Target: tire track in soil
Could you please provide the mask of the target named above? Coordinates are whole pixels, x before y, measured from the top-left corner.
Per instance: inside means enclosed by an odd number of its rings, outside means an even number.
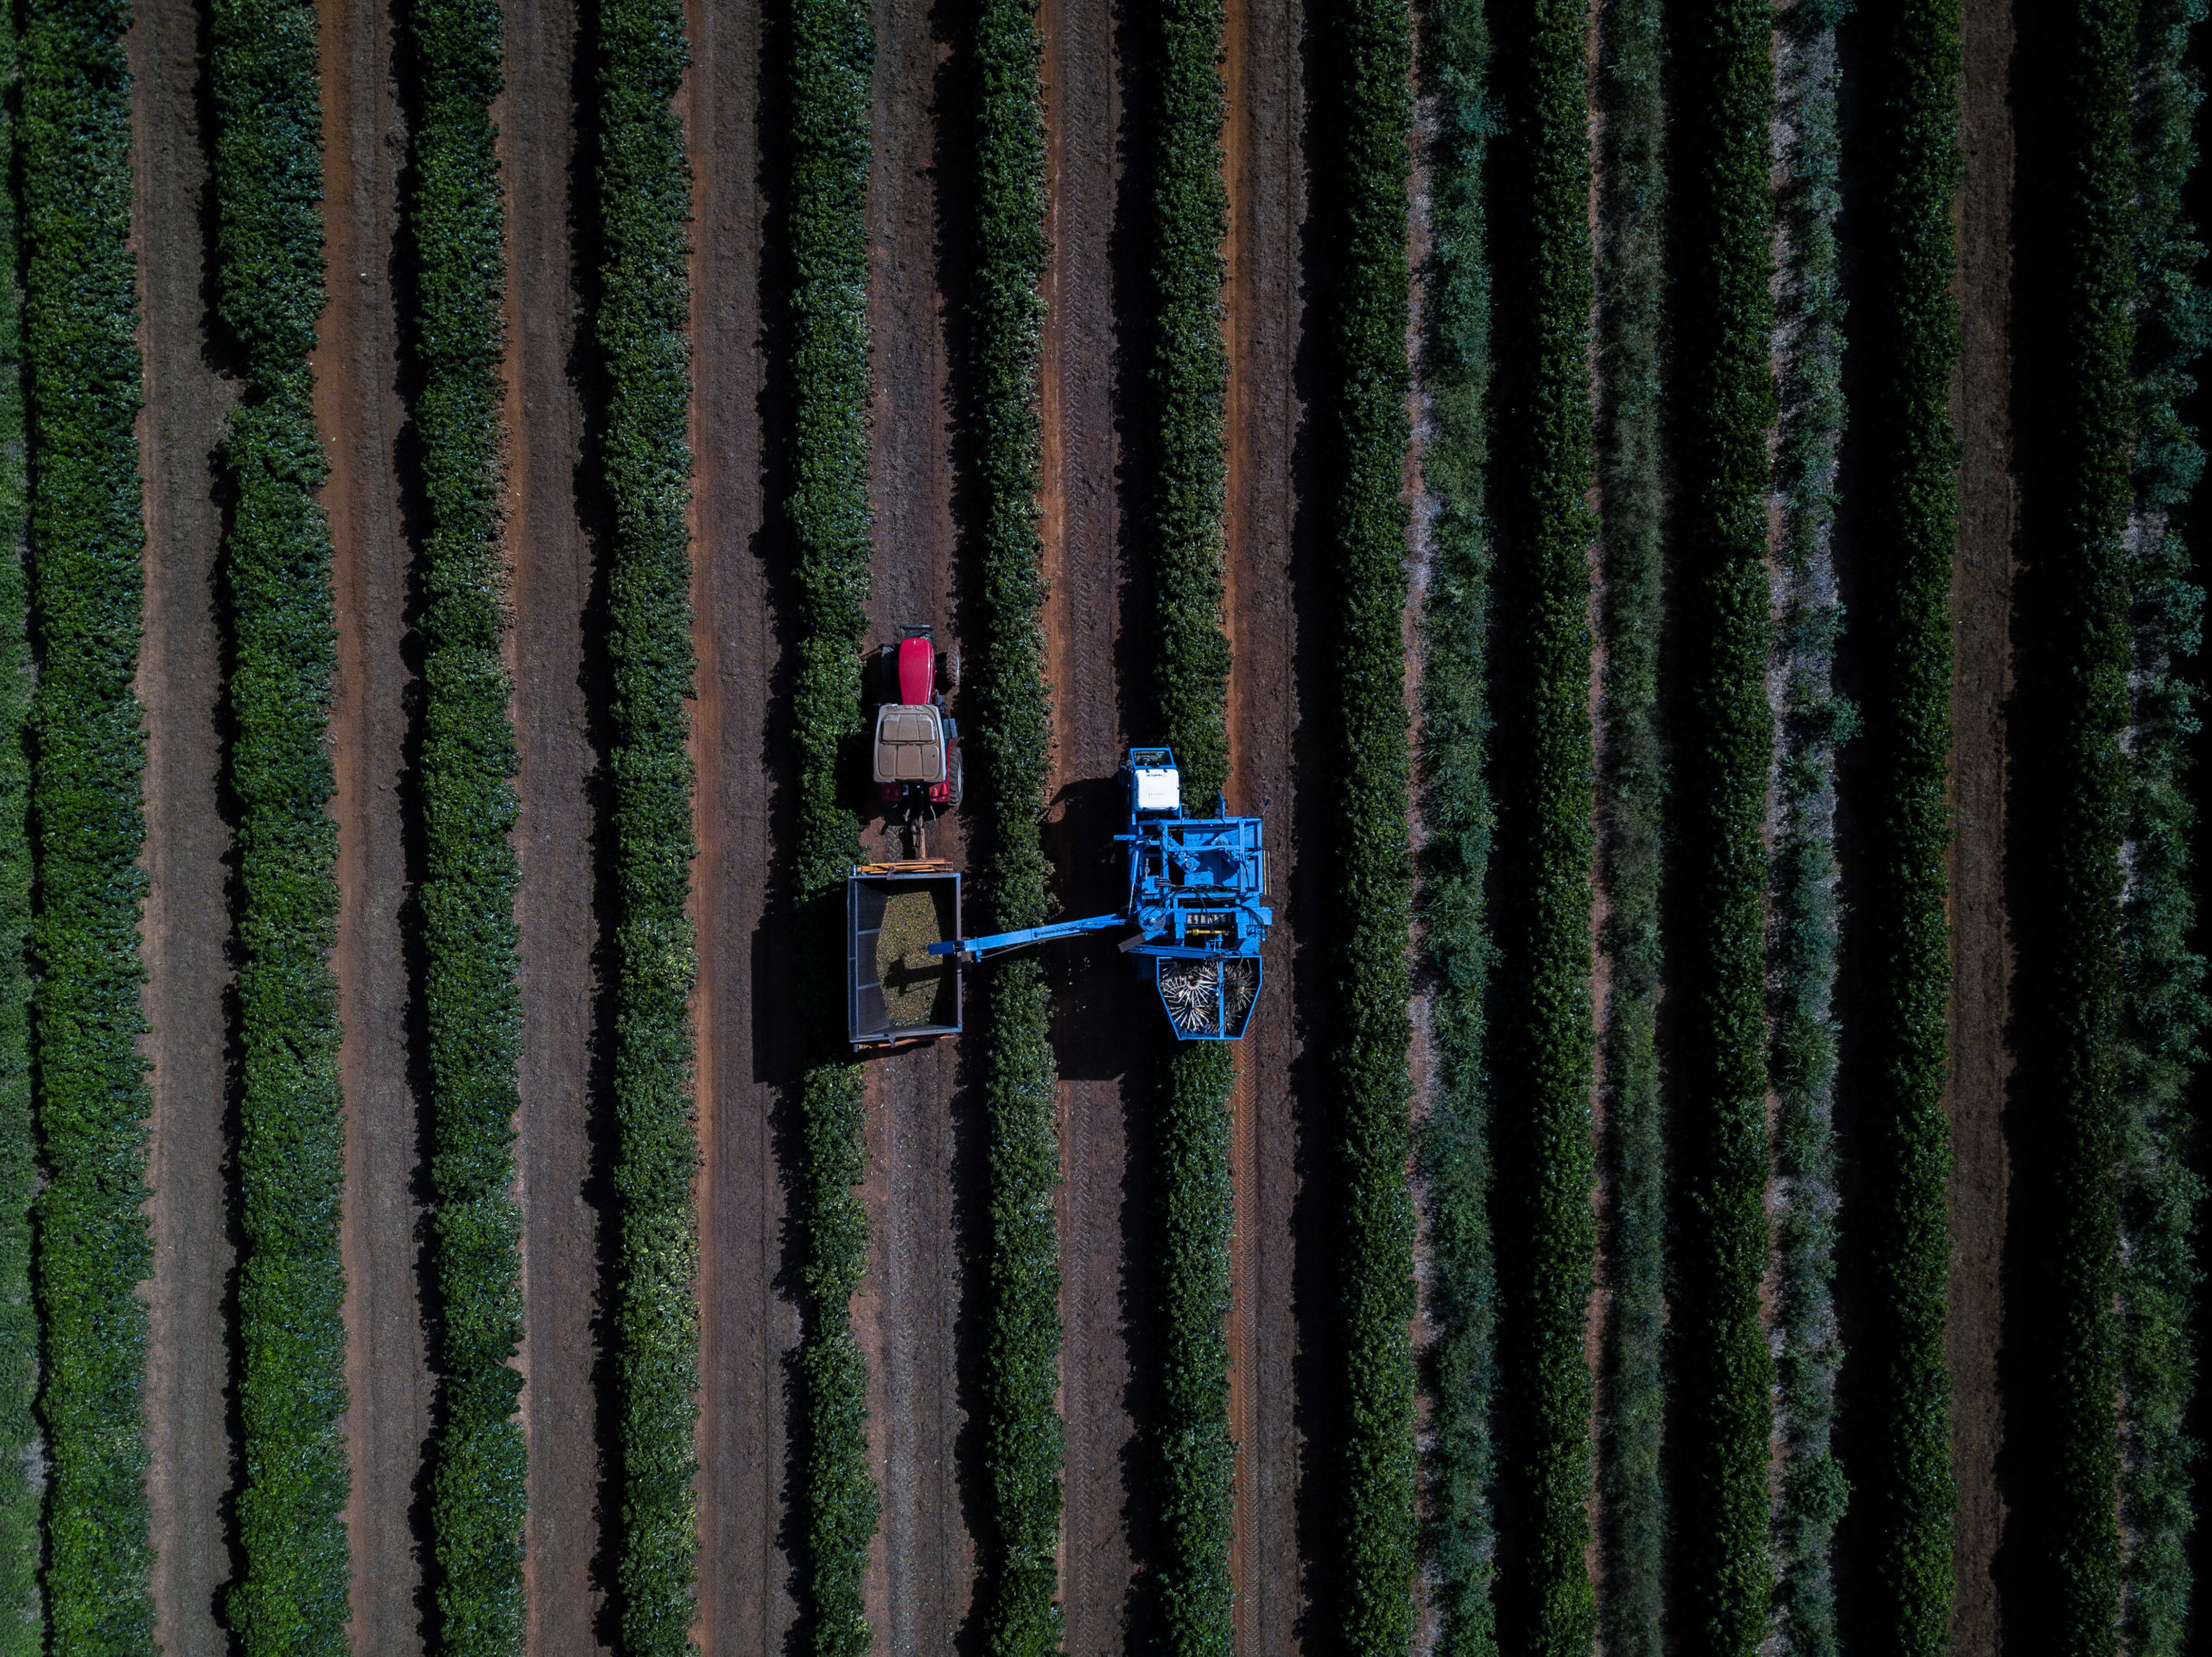
[[[2005,1520],[1997,1466],[2005,1435],[1999,1358],[2004,1321],[2002,1271],[2010,1172],[2002,1121],[2011,1067],[2005,1037],[2012,958],[2004,898],[2006,778],[2004,708],[2011,692],[2012,582],[2018,502],[2012,467],[2010,324],[2013,130],[2008,95],[2013,29],[2011,0],[1968,0],[1963,10],[1961,146],[1965,165],[1960,206],[1958,291],[1961,308],[1961,351],[1954,385],[1954,415],[1962,442],[1959,535],[1953,573],[1954,663],[1950,921],[1953,927],[1950,1107],[1953,1158],[1947,1357],[1953,1385],[1951,1450],[1957,1489],[1950,1649],[1960,1657],[1982,1657],[2002,1647],[2002,1609],[1994,1570]]]
[[[797,1616],[787,1542],[788,1366],[800,1332],[784,1247],[788,1201],[777,1145],[778,1091],[791,1080],[789,918],[770,905],[768,889],[779,857],[774,815],[791,775],[767,561],[785,552],[765,511],[766,366],[761,15],[757,3],[691,0],[687,9],[693,61],[682,98],[694,186],[692,244],[693,638],[699,662],[691,748],[697,771],[692,900],[700,960],[692,1003],[701,1166],[696,1187],[700,1236],[701,1373],[698,1635],[706,1653],[758,1657],[784,1649]]]
[[[505,644],[518,746],[520,976],[524,1030],[516,1154],[522,1210],[524,1316],[523,1422],[528,1452],[524,1565],[528,1649],[562,1657],[605,1649],[598,1626],[606,1596],[592,1569],[601,1543],[597,1302],[601,1223],[592,1138],[595,981],[594,690],[597,651],[588,667],[585,618],[594,600],[594,549],[587,515],[596,514],[596,479],[584,472],[586,363],[589,360],[574,238],[588,217],[590,162],[581,155],[577,92],[583,41],[574,1],[509,3],[505,9],[506,92],[496,116],[508,222],[505,414],[507,464],[504,538],[512,612]]]
[[[1128,107],[1113,0],[1045,0],[1039,15],[1044,35],[1050,258],[1041,358],[1041,524],[1048,595],[1044,618],[1054,738],[1043,834],[1060,915],[1101,913],[1122,900],[1112,835],[1123,806],[1115,778],[1131,739],[1122,664],[1130,659],[1144,604],[1125,606],[1127,516],[1117,414],[1122,405],[1116,306],[1127,286],[1116,270],[1126,172],[1119,149]],[[1150,1108],[1148,1020],[1157,1017],[1125,961],[1078,943],[1040,955],[1052,989],[1064,1181],[1058,1200],[1063,1273],[1061,1399],[1066,1446],[1061,1584],[1070,1657],[1100,1657],[1130,1647],[1151,1482],[1137,1425],[1156,1372],[1145,1247],[1154,1228],[1154,1185],[1141,1114]]]
[[[976,1582],[971,1487],[960,1465],[968,1418],[961,1363],[980,1355],[978,1330],[963,1349],[967,1275],[978,1192],[981,1111],[973,1089],[961,1088],[960,1041],[940,1040],[868,1062],[866,1208],[872,1241],[868,1273],[853,1305],[855,1331],[868,1363],[871,1450],[884,1505],[863,1592],[877,1641],[887,1652],[950,1652],[968,1618]],[[871,497],[875,524],[868,643],[892,641],[904,623],[934,623],[939,651],[957,646],[950,375],[946,300],[940,291],[939,112],[950,50],[930,0],[874,0],[874,150],[868,213],[873,378]],[[965,822],[950,814],[930,828],[927,850],[968,869]],[[872,821],[865,842],[899,855],[899,835]],[[972,1018],[981,979],[971,970],[966,993]]]
[[[1300,1132],[1311,1114],[1297,1019],[1311,934],[1300,903],[1299,831],[1304,825],[1295,788],[1301,709],[1300,653],[1299,485],[1294,459],[1304,415],[1294,378],[1302,325],[1301,234],[1305,214],[1301,9],[1283,0],[1228,0],[1224,72],[1229,104],[1224,174],[1230,205],[1225,324],[1229,346],[1227,613],[1233,663],[1229,691],[1230,811],[1265,816],[1270,894],[1277,919],[1263,953],[1264,994],[1238,1051],[1230,1150],[1236,1205],[1230,1331],[1231,1430],[1238,1446],[1232,1565],[1237,1649],[1281,1654],[1301,1649],[1305,1603],[1300,1510],[1303,1436],[1298,1407]]]
[[[342,1029],[340,1063],[347,1115],[341,1246],[345,1271],[352,1488],[346,1514],[353,1558],[351,1646],[364,1657],[390,1657],[423,1650],[423,1574],[413,1521],[433,1390],[420,1297],[420,1111],[409,1060],[412,989],[401,920],[411,896],[400,793],[410,674],[404,653],[410,566],[396,450],[405,424],[394,296],[399,175],[406,142],[393,81],[394,43],[391,10],[374,0],[318,0],[326,141],[326,223],[329,297],[315,357],[316,422],[331,466],[322,499],[333,530],[339,663],[331,730],[335,769],[340,912],[335,962]]]
[[[236,1472],[229,1415],[232,1354],[227,1301],[236,1252],[227,1222],[232,1212],[229,1149],[231,934],[227,885],[232,836],[220,809],[222,648],[215,590],[222,525],[214,455],[238,394],[214,331],[207,66],[196,9],[142,7],[125,45],[132,78],[133,240],[138,260],[145,399],[137,421],[145,488],[144,631],[137,681],[147,732],[143,1008],[150,1028],[143,1047],[152,1066],[149,1170],[154,1257],[144,1395],[156,1641],[175,1657],[220,1657],[230,1638],[217,1619],[218,1597],[231,1571],[224,1506]]]

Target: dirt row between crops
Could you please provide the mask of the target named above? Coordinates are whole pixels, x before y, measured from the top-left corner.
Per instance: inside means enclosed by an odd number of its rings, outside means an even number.
[[[329,299],[315,359],[317,422],[332,468],[323,498],[334,537],[339,664],[331,735],[336,772],[340,909],[336,955],[346,1119],[346,1173],[340,1237],[346,1273],[352,1491],[346,1516],[353,1550],[353,1649],[366,1657],[421,1651],[426,1600],[416,1524],[433,1389],[422,1314],[421,1122],[411,1047],[415,1008],[404,921],[412,891],[402,797],[411,674],[405,645],[410,556],[402,480],[406,436],[398,327],[398,185],[404,134],[394,80],[396,43],[391,10],[372,0],[321,0]]]
[[[1230,1153],[1236,1204],[1230,1333],[1231,1432],[1238,1445],[1232,1567],[1238,1650],[1286,1654],[1300,1648],[1304,1594],[1300,1505],[1303,1444],[1300,1362],[1319,1355],[1300,1342],[1299,1285],[1317,1280],[1311,1217],[1300,1204],[1302,1155],[1315,1152],[1319,1080],[1306,1056],[1324,942],[1317,928],[1319,871],[1300,862],[1300,842],[1314,840],[1327,789],[1312,733],[1321,727],[1326,674],[1313,647],[1325,609],[1313,503],[1301,492],[1305,409],[1295,384],[1305,308],[1301,263],[1306,204],[1301,7],[1279,0],[1230,0],[1226,9],[1224,78],[1230,100],[1224,174],[1230,206],[1226,331],[1230,354],[1226,613],[1234,662],[1229,690],[1230,811],[1264,817],[1269,889],[1277,922],[1263,953],[1264,998],[1238,1051]],[[1301,1299],[1309,1317],[1319,1309],[1311,1292]]]
[[[1044,454],[1040,508],[1048,595],[1045,615],[1054,737],[1044,835],[1060,914],[1100,913],[1121,901],[1110,824],[1122,808],[1114,778],[1141,714],[1144,599],[1130,590],[1138,480],[1128,469],[1141,449],[1122,432],[1139,378],[1118,322],[1134,313],[1137,264],[1126,227],[1130,184],[1126,153],[1141,101],[1119,53],[1124,16],[1110,0],[1045,0],[1039,16],[1044,39],[1050,244],[1040,391]],[[1061,1570],[1069,1653],[1087,1656],[1141,1647],[1141,1566],[1152,1554],[1148,1468],[1140,1430],[1157,1375],[1149,1219],[1156,1192],[1146,1066],[1130,1057],[1148,1049],[1155,1005],[1125,963],[1078,943],[1042,955],[1052,989],[1064,1181],[1058,1203],[1063,1270],[1061,1403],[1067,1442]]]
[[[1986,1657],[2001,1649],[2003,1628],[1996,1568],[2005,1517],[1998,1471],[2004,1433],[1999,1369],[2004,1308],[2001,1277],[2009,1171],[2002,1121],[2010,1064],[2005,1042],[2011,958],[2004,896],[2005,741],[2003,710],[2011,691],[2011,598],[2018,498],[2011,458],[2011,224],[2014,139],[2008,79],[2013,32],[2011,0],[1967,0],[1964,7],[1961,144],[1966,166],[1958,225],[1962,353],[1954,387],[1955,415],[1962,441],[1959,535],[1952,585],[1955,651],[1951,920],[1954,930],[1949,1103],[1953,1154],[1947,1354],[1952,1384],[1952,1462],[1958,1489],[1951,1648],[1959,1657]]]
[[[221,655],[215,581],[221,529],[214,453],[237,394],[212,312],[213,267],[208,206],[210,130],[198,15],[192,8],[142,7],[125,44],[132,75],[133,243],[139,263],[145,403],[138,417],[146,519],[144,630],[137,681],[147,733],[143,1003],[152,1096],[149,1175],[153,1254],[145,1403],[157,1641],[172,1657],[216,1657],[229,1648],[217,1600],[232,1571],[223,1511],[236,1474],[227,1392],[232,1369],[226,1310],[235,1254],[231,1232],[214,1217],[231,1213],[228,1134],[233,1060],[228,1046],[231,833],[219,803]]]
[[[597,257],[590,231],[594,179],[578,111],[588,105],[590,60],[581,9],[571,0],[524,3],[505,5],[506,92],[495,116],[507,209],[505,550],[511,619],[505,640],[518,750],[520,975],[523,1024],[516,1188],[523,1208],[523,1421],[528,1456],[524,1571],[529,1648],[563,1655],[608,1649],[601,1541],[603,1347],[598,1311],[606,1183],[596,1160],[611,1151],[604,1127],[596,967],[601,942],[594,874],[604,670],[588,643],[588,614],[594,611],[600,486],[587,449],[586,402],[594,369],[583,282]]]
[[[790,1155],[790,1123],[778,1113],[792,1057],[789,919],[768,901],[772,871],[785,854],[788,764],[787,685],[779,673],[771,561],[783,556],[766,506],[767,435],[779,418],[768,384],[764,330],[773,307],[762,261],[770,204],[764,192],[764,79],[770,73],[759,5],[693,0],[688,9],[693,63],[682,99],[693,177],[693,635],[699,663],[691,747],[697,769],[693,911],[698,929],[699,971],[693,1000],[701,1169],[696,1185],[701,1249],[699,1636],[707,1653],[747,1657],[783,1650],[797,1615],[786,1496],[791,1482],[789,1364],[799,1335],[785,1236],[788,1213],[780,1154]]]

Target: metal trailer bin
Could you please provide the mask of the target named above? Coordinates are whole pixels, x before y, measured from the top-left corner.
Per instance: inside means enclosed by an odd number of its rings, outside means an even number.
[[[961,965],[953,955],[925,956],[926,966],[896,968],[901,977],[887,985],[882,954],[886,917],[924,943],[960,936],[960,874],[942,860],[862,865],[851,870],[847,885],[848,1024],[849,1042],[855,1050],[893,1047],[959,1032],[962,1027]],[[925,914],[912,901],[918,898],[928,900]],[[926,1009],[915,1017],[915,1009],[925,995]]]

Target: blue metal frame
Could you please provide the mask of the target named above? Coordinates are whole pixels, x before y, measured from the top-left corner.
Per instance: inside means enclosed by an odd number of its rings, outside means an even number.
[[[964,964],[1010,948],[1133,926],[1139,934],[1121,944],[1125,953],[1154,957],[1154,986],[1180,1039],[1239,1040],[1263,979],[1259,954],[1272,924],[1272,909],[1265,904],[1266,862],[1262,822],[1257,817],[1188,817],[1179,803],[1173,811],[1138,809],[1138,770],[1176,770],[1171,749],[1132,748],[1124,767],[1130,810],[1129,829],[1115,838],[1129,848],[1127,906],[1120,912],[931,945],[931,954],[954,955]],[[1214,1030],[1185,1030],[1176,1018],[1160,978],[1164,960],[1250,961],[1253,991],[1233,1029],[1226,1027],[1226,998],[1216,991]]]

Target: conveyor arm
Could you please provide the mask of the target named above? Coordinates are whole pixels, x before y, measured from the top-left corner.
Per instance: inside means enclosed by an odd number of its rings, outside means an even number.
[[[927,946],[931,955],[956,955],[964,963],[972,963],[985,955],[1031,943],[1052,941],[1130,925],[1127,914],[1115,913],[1052,924],[995,935],[942,942]]]

